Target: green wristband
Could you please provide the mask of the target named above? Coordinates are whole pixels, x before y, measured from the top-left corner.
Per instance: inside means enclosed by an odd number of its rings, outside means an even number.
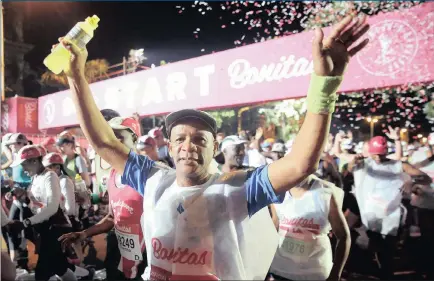
[[[319,76],[314,73],[312,73],[308,94],[307,97],[307,111],[317,114],[330,114],[334,112],[335,108],[335,104],[337,100],[337,96],[336,92],[342,81],[343,77],[341,76]]]
[[[99,204],[101,201],[101,199],[99,195],[97,194],[91,194],[91,203],[94,204]]]

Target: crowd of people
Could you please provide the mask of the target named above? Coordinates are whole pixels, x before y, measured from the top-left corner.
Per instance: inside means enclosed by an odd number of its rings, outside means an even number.
[[[359,143],[350,132],[340,132],[334,136],[328,133],[337,91],[350,58],[367,44],[367,40],[354,44],[369,28],[364,19],[348,17],[337,25],[326,40],[320,28],[313,41],[314,73],[311,79],[306,117],[297,136],[289,141],[265,137],[266,129],[260,127],[252,134],[244,131],[228,136],[218,130],[215,120],[207,113],[192,109],[180,110],[167,115],[164,126],[143,133],[137,117],[121,117],[115,110],[98,110],[83,73],[87,52],[64,40],[59,40],[72,56],[67,75],[81,128],[90,145],[87,151],[78,144],[75,135],[67,131],[39,145],[31,144],[24,134],[4,134],[2,141],[2,280],[14,280],[16,267],[28,270],[27,239],[35,244],[38,257],[35,272],[35,280],[48,280],[54,276],[62,280],[92,280],[94,271],[83,263],[83,247],[92,243],[92,237],[106,233],[107,252],[104,264],[108,280],[340,280],[344,271],[348,279],[363,261],[362,250],[376,256],[379,265],[378,278],[393,281],[397,248],[410,239],[418,239],[419,251],[414,251],[415,271],[428,280],[434,278],[430,257],[434,250],[434,227],[430,220],[434,214],[434,191],[432,181],[434,174],[434,133],[430,135],[427,142],[401,142],[399,129],[390,128],[387,136],[375,136]]]

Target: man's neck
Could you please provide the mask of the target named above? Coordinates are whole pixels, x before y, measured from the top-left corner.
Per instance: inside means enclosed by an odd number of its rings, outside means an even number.
[[[183,187],[189,187],[201,185],[205,183],[209,180],[212,175],[207,173],[206,174],[193,178],[186,177],[177,175],[177,178],[176,178],[178,186]]]

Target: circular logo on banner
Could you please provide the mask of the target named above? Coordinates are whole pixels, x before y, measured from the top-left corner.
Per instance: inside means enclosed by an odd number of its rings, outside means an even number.
[[[53,122],[55,114],[55,103],[50,99],[49,99],[44,103],[43,110],[45,124],[49,125],[50,124]]]
[[[385,20],[372,25],[367,35],[370,41],[368,45],[357,55],[357,59],[361,67],[367,72],[376,76],[390,76],[401,71],[410,65],[416,55],[418,48],[418,37],[417,33],[407,22],[399,20]]]

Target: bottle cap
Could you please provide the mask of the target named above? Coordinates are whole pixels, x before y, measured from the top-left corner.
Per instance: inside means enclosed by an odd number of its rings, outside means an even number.
[[[82,178],[80,174],[76,174],[75,179],[77,181],[82,180]]]
[[[98,26],[98,24],[100,20],[98,16],[94,15],[92,17],[88,17],[86,18],[86,22],[94,29],[96,29]]]

